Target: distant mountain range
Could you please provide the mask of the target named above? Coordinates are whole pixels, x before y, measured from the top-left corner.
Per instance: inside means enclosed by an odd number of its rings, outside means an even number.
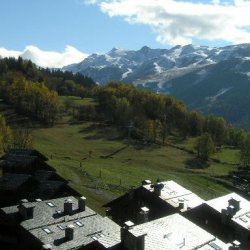
[[[184,46],[176,46],[170,49],[151,49],[146,46],[137,51],[117,49],[115,48],[106,54],[101,55],[93,54],[88,57],[82,62],[64,67],[63,70],[75,72],[79,72],[92,78],[98,83],[103,84],[113,80],[122,81],[126,83],[132,83],[138,87],[152,90],[161,93],[170,94],[179,99],[183,100],[190,109],[194,108],[206,113],[211,113],[224,116],[228,120],[233,123],[250,129],[250,113],[248,110],[250,107],[250,44],[235,45],[217,48],[212,47],[188,45]]]

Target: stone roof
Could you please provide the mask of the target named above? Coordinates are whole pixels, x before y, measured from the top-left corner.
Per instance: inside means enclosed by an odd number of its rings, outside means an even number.
[[[212,235],[199,227],[185,218],[179,214],[175,214],[168,216],[142,224],[133,227],[129,232],[136,237],[143,235],[145,235],[145,250],[178,250],[180,249],[184,250],[197,249],[208,250],[217,249],[212,246],[218,246],[217,250],[218,249],[228,249],[227,245],[221,241],[217,239]]]
[[[177,183],[171,180],[172,181],[166,181],[157,183],[157,185],[162,185],[161,194],[159,198],[172,206],[176,208],[178,208],[180,203],[183,203],[183,208],[181,208],[181,212],[191,209],[200,205],[205,202],[205,201],[191,191],[183,187]],[[143,188],[153,193],[154,191],[154,185],[148,184],[144,185],[143,184]]]
[[[58,191],[66,185],[66,182],[50,180],[40,181],[39,183],[34,190],[34,191],[29,194],[30,199],[31,197],[38,198],[38,197],[42,199],[49,199],[53,197]]]
[[[197,207],[205,202],[202,198],[195,194],[191,191],[183,187],[177,183],[173,181],[169,181],[159,182],[155,184],[151,184],[151,183],[149,180],[143,182],[147,183],[135,189],[135,191],[142,189],[150,194],[154,194],[155,185],[157,185],[161,187],[161,194],[157,197],[163,202],[165,202],[173,207],[178,209],[182,212],[184,212],[195,207]],[[112,207],[112,205],[124,199],[129,196],[129,193],[127,193],[122,196],[119,197],[104,205],[104,207]],[[134,192],[134,190],[128,191],[130,192]],[[182,203],[182,206],[180,206],[180,203]]]
[[[79,216],[72,220],[54,224],[49,226],[42,227],[33,229],[29,231],[32,235],[40,240],[44,244],[50,244],[52,247],[52,249],[75,249],[81,246],[86,246],[97,242],[103,246],[107,249],[120,243],[120,228],[113,222],[109,218],[104,218],[97,214],[94,214],[89,216],[83,217]],[[67,240],[65,237],[65,228],[70,225],[74,225],[74,233],[73,240]],[[47,233],[46,230],[47,229],[52,233]]]
[[[42,170],[38,170],[33,174],[35,175],[33,175],[36,180],[40,182],[50,180],[58,180],[66,182],[68,182],[60,176],[54,171]]]
[[[22,167],[24,168],[34,163],[38,158],[37,156],[23,155],[9,155],[8,157],[4,158],[4,160],[2,164],[3,167]]]
[[[21,174],[17,174],[7,173],[2,177],[0,177],[0,190],[8,191],[12,191],[12,192],[17,190],[32,177],[31,175]]]
[[[78,204],[78,200],[72,196],[49,200],[33,202],[24,202],[23,205],[29,204],[30,207],[34,207],[33,218],[23,220],[20,214],[17,206],[6,207],[1,209],[10,221],[18,223],[20,222],[20,226],[26,230],[40,241],[42,245],[48,244],[52,246],[52,249],[75,249],[78,247],[94,243],[98,243],[107,248],[114,246],[120,243],[120,227],[108,218],[103,218],[91,209],[86,206],[84,211],[79,210]],[[70,225],[74,225],[74,239],[69,241],[65,237],[65,228]],[[72,214],[64,212],[64,202],[72,202]]]
[[[213,199],[206,202],[207,205],[221,214],[223,209],[226,210],[229,208],[230,204],[229,205],[229,200],[234,200],[238,202],[239,202],[239,209],[236,209],[233,213],[231,219],[233,221],[242,227],[250,231],[250,202],[246,199],[235,193],[231,193],[224,196]],[[235,207],[231,205],[232,209]]]
[[[5,160],[6,159],[11,158],[15,156],[35,156],[40,158],[41,160],[46,161],[49,159],[38,151],[33,149],[11,149],[9,152],[4,155],[1,159]]]

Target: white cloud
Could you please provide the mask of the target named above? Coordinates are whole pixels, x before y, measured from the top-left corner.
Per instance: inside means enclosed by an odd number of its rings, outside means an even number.
[[[220,4],[220,0],[212,0],[212,3],[216,5]]]
[[[250,0],[233,0],[233,3],[226,0],[211,0],[206,3],[186,1],[166,0],[95,0],[94,2],[98,5],[102,12],[107,14],[111,17],[119,16],[124,18],[124,20],[131,24],[138,23],[150,26],[156,34],[156,40],[164,44],[171,44],[171,45],[192,43],[194,39],[213,41],[220,40],[231,43],[245,43],[250,42],[250,32],[248,28],[250,27]]]
[[[84,0],[84,3],[88,5],[92,5],[97,3],[97,0]]]
[[[25,59],[28,59],[40,66],[42,67],[59,68],[73,63],[77,63],[80,62],[88,56],[87,54],[83,53],[75,48],[71,46],[67,45],[64,50],[63,52],[45,51],[42,50],[35,46],[30,45],[25,47],[26,48],[22,51],[18,51],[8,50],[4,48],[0,48],[0,56],[3,57],[14,57],[16,58],[20,56]]]

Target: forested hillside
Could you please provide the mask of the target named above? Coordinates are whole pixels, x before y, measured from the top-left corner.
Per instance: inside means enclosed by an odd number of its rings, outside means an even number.
[[[170,94],[180,100],[184,101],[189,110],[196,109],[200,111],[204,114],[210,114],[222,116],[233,124],[250,130],[250,117],[248,112],[249,100],[248,96],[250,83],[249,73],[250,71],[250,44],[241,44],[223,47],[211,47],[194,45],[193,44],[182,46],[176,46],[170,49],[152,49],[145,46],[138,50],[131,50],[113,49],[107,53],[99,55],[95,54],[91,55],[80,63],[67,66],[63,69],[75,72],[80,72],[89,76],[101,84],[106,84],[111,80],[122,81],[126,83],[131,83],[140,88],[148,89],[157,93],[161,93]]]
[[[59,95],[70,96],[89,97],[95,99],[97,105],[87,105],[74,107],[74,118],[78,120],[96,120],[108,122],[116,126],[123,134],[142,141],[155,142],[159,140],[164,144],[168,135],[176,132],[183,137],[191,136],[196,137],[206,133],[210,134],[215,144],[219,146],[223,144],[234,146],[240,146],[247,137],[247,133],[242,129],[238,129],[231,126],[221,117],[211,116],[205,116],[194,110],[189,112],[183,102],[176,100],[171,96],[166,96],[138,89],[132,85],[127,85],[117,82],[112,82],[105,86],[98,86],[89,78],[79,74],[39,68],[30,61],[20,59],[9,58],[0,60],[0,98],[14,107],[18,113],[21,113],[50,125],[52,126],[64,108],[68,109],[71,108],[71,104],[67,98],[63,104],[59,101]]]
[[[247,137],[247,134],[245,130],[232,127],[222,117],[210,116],[205,116],[194,110],[189,112],[183,102],[176,100],[171,96],[166,96],[147,91],[139,90],[135,87],[131,85],[126,85],[118,82],[114,82],[104,86],[99,86],[92,89],[89,94],[97,101],[98,106],[89,105],[77,108],[78,119],[95,119],[108,121],[117,126],[125,135],[129,134],[132,138],[152,142],[159,140],[164,144],[166,138],[173,133],[177,133],[184,138],[188,136],[196,137],[208,132],[214,141],[218,146],[225,144],[233,146],[240,146]]]
[[[63,72],[59,70],[52,70],[39,68],[34,64],[31,61],[25,60],[19,57],[18,60],[11,58],[0,59],[0,98],[14,107],[18,113],[21,113],[45,123],[53,125],[60,112],[60,104],[58,95],[73,95],[82,97],[86,94],[87,90],[95,85],[92,79],[78,74],[73,75],[71,72]]]
[[[100,204],[138,184],[142,178],[148,179],[172,179],[184,184],[189,188],[204,197],[210,197],[227,192],[228,189],[234,190],[234,180],[228,177],[230,172],[236,170],[236,165],[241,162],[247,166],[250,158],[248,134],[245,130],[233,127],[221,117],[205,116],[194,110],[188,111],[184,103],[169,96],[161,95],[117,82],[112,82],[105,86],[98,86],[90,79],[80,75],[74,75],[68,72],[52,71],[38,68],[28,60],[2,59],[0,63],[1,67],[0,82],[0,113],[5,115],[6,119],[0,117],[0,148],[2,152],[14,147],[35,147],[50,158],[50,163],[65,179],[69,180],[71,186],[88,197],[93,207],[100,210]],[[28,122],[20,123],[20,118],[28,117]],[[239,152],[246,145],[241,158]],[[28,128],[23,131],[19,128]]]

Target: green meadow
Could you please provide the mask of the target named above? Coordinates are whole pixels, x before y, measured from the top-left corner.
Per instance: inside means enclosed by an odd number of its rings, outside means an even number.
[[[204,168],[189,167],[188,163],[194,159],[195,155],[182,149],[193,150],[195,138],[188,138],[184,140],[173,136],[168,138],[169,145],[164,146],[153,144],[141,144],[134,141],[130,142],[120,136],[118,131],[113,127],[105,124],[90,122],[71,122],[71,116],[65,113],[54,127],[43,127],[35,122],[32,131],[34,139],[34,148],[40,151],[49,158],[49,162],[58,172],[62,176],[70,183],[68,184],[87,197],[89,206],[104,215],[104,210],[102,205],[127,191],[133,187],[138,187],[143,179],[149,179],[154,182],[158,179],[163,180],[173,180],[196,193],[206,200],[230,192],[232,184],[223,177],[233,170],[238,161],[239,150],[231,149],[223,149],[212,157],[217,161],[211,160],[208,167]],[[18,126],[18,122],[14,119],[20,119],[20,116],[15,117],[12,111],[2,104],[0,111],[6,115],[8,120],[16,126]],[[70,97],[76,105],[90,104],[94,104],[94,101],[90,99],[83,99]],[[63,103],[66,97],[62,98]],[[179,147],[183,149],[175,148]]]

